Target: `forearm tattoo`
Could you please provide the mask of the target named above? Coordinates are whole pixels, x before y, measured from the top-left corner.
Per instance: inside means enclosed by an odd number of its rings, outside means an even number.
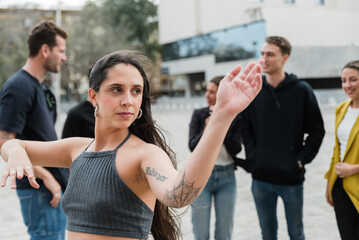
[[[201,188],[202,187],[195,188],[194,185],[195,182],[189,182],[185,180],[185,173],[183,173],[183,176],[181,181],[178,186],[176,186],[170,191],[166,190],[166,196],[162,201],[165,205],[173,207],[181,207],[185,206],[189,204],[195,199],[196,199]]]

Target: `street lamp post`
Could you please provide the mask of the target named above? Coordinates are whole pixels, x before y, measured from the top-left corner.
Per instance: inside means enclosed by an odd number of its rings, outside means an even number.
[[[56,74],[54,74],[55,82],[54,80],[55,86],[54,84],[55,95],[57,106],[57,111],[59,114],[61,107],[60,109],[61,101],[61,70]],[[59,26],[61,26],[62,18],[62,11],[60,8],[60,6],[61,2],[59,1],[57,6],[56,13],[56,24]]]

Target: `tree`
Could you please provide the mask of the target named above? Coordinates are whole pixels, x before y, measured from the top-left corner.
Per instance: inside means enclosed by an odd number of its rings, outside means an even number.
[[[83,98],[87,93],[87,77],[89,69],[96,60],[108,53],[123,49],[137,50],[154,60],[159,56],[160,47],[157,40],[158,36],[157,15],[157,6],[150,0],[99,0],[87,2],[82,11],[67,11],[62,16],[62,27],[68,32],[67,47],[67,60],[63,65],[61,69],[61,84],[62,94],[66,93],[67,100],[73,100],[77,101]],[[44,18],[55,20],[55,14],[47,14],[46,11],[39,11],[35,9],[15,9],[12,13],[9,9],[6,13],[9,18],[0,21],[0,85],[22,66],[24,65],[28,54],[26,40],[31,27]],[[157,72],[159,72],[158,62],[155,62]],[[152,72],[151,75],[157,75]]]
[[[138,50],[155,61],[160,51],[160,46],[158,43],[158,28],[157,5],[152,2],[154,1],[146,0],[103,0],[103,9],[106,22],[113,27],[120,26],[128,31],[127,40]]]
[[[67,41],[67,54],[68,60],[64,64],[62,71],[62,89],[66,89],[66,92],[69,93],[69,97],[74,96],[74,100],[79,101],[81,93],[79,87],[82,83],[87,82],[87,77],[90,67],[101,57],[108,53],[122,49],[132,49],[133,47],[127,42],[126,38],[127,34],[125,29],[120,26],[110,26],[105,22],[103,21],[104,17],[103,9],[94,2],[88,2],[79,14],[68,19],[68,21],[65,20],[64,26],[69,33]]]
[[[90,66],[98,59],[107,53],[123,49],[138,50],[156,62],[160,49],[158,42],[157,6],[148,0],[105,0],[102,2],[94,1],[88,2],[79,14],[77,18],[71,18],[71,22],[65,23],[69,33],[68,44],[68,60],[64,65],[62,69],[62,88],[67,90],[65,91],[74,96],[74,100],[79,100],[80,93],[78,87],[86,80]]]
[[[25,64],[28,55],[28,51],[26,41],[29,31],[33,24],[40,20],[40,16],[38,13],[34,12],[21,11],[17,9],[14,9],[4,14],[5,18],[1,19],[0,24],[0,86],[2,86],[4,82],[20,68]]]

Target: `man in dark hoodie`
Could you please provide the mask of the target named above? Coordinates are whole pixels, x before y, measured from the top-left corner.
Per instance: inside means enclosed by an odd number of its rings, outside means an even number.
[[[249,161],[252,175],[252,191],[257,211],[262,232],[262,238],[266,240],[277,240],[277,230],[278,226],[276,212],[278,197],[281,197],[284,203],[288,232],[291,240],[305,240],[303,225],[303,186],[305,170],[305,165],[311,162],[316,155],[322,142],[325,133],[321,113],[315,96],[310,86],[305,82],[300,80],[293,74],[284,73],[284,66],[289,57],[291,50],[291,45],[284,37],[271,36],[266,39],[261,51],[262,57],[265,61],[263,71],[266,75],[262,77],[263,81],[263,86],[261,91],[244,113],[243,126],[242,132],[247,161]]]

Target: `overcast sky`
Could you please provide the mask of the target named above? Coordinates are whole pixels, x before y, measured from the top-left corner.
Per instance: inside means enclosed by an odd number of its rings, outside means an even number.
[[[29,6],[33,6],[36,4],[40,8],[45,8],[43,9],[50,8],[55,8],[60,4],[61,7],[64,7],[69,8],[67,7],[75,8],[79,8],[83,6],[87,0],[0,0],[0,7],[7,7],[15,5],[22,5],[26,4]]]

